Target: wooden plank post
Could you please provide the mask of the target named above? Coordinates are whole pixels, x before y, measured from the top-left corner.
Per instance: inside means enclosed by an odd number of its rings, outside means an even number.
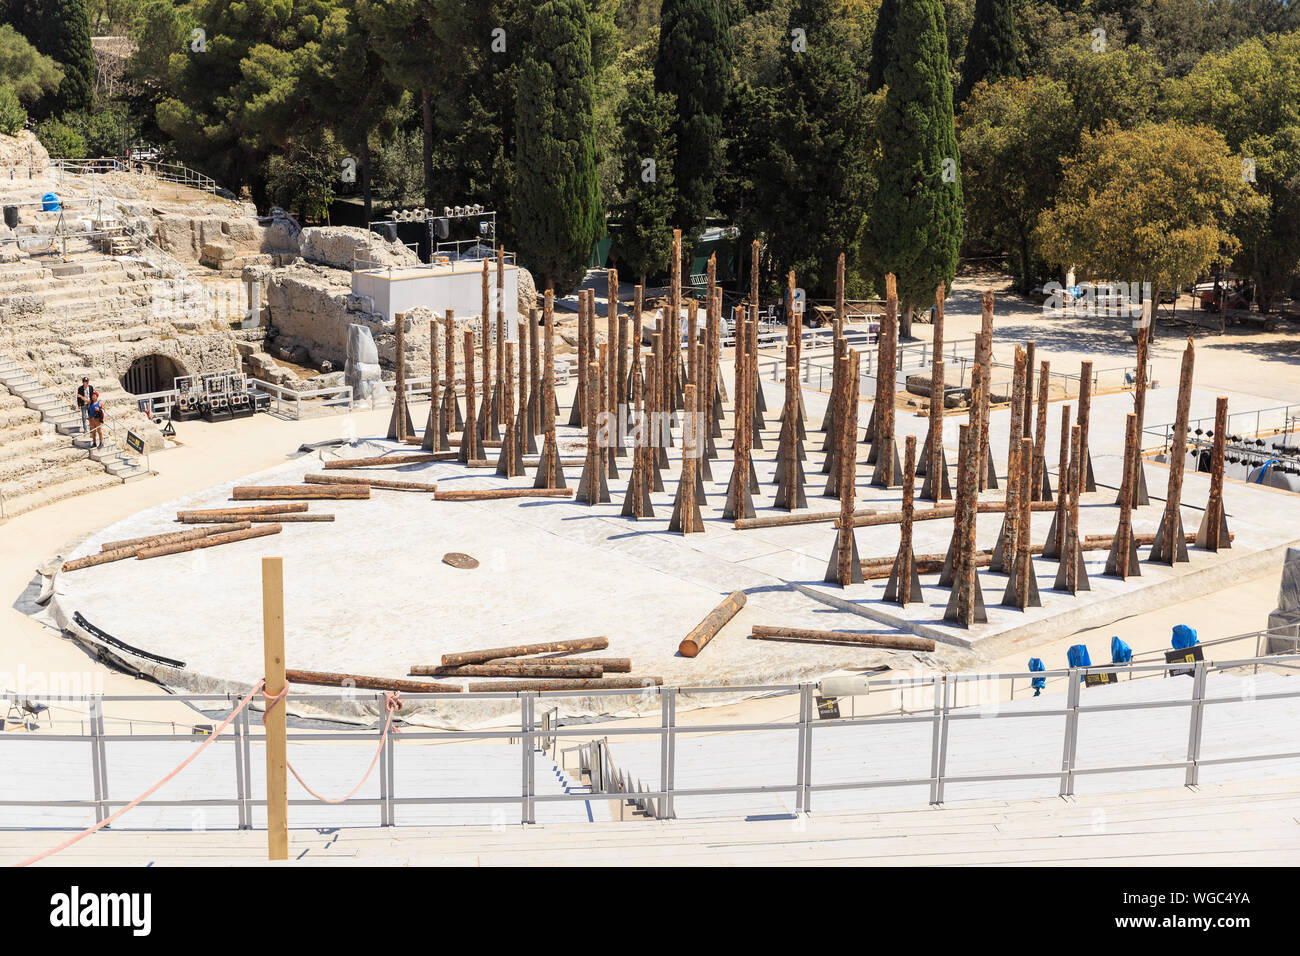
[[[1206,509],[1196,536],[1196,546],[1216,553],[1220,548],[1230,548],[1231,544],[1223,501],[1223,486],[1228,414],[1228,398],[1220,395],[1216,400],[1216,412],[1211,459],[1211,484]]]
[[[1189,560],[1181,516],[1181,494],[1186,461],[1186,444],[1194,362],[1194,342],[1189,336],[1182,360],[1177,408],[1170,451],[1168,487],[1164,512],[1156,531],[1156,536],[1148,560],[1171,565]]]
[[[287,789],[287,730],[285,701],[281,701],[268,708],[263,717],[265,739],[268,861],[288,860]],[[283,558],[279,557],[263,557],[262,562],[265,700],[273,700],[286,691],[284,628]]]

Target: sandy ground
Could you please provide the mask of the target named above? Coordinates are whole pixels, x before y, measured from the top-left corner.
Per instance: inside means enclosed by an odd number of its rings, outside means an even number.
[[[183,422],[178,429],[183,446],[152,456],[157,477],[52,505],[0,525],[0,589],[13,600],[31,583],[36,566],[97,530],[147,508],[286,461],[299,444],[337,437],[380,434],[388,421],[389,409],[361,410],[349,415],[290,423],[262,416],[230,423]],[[109,670],[12,607],[0,611],[0,684],[37,690],[56,686],[109,694],[139,694],[151,700],[113,705],[109,718],[189,724],[200,718],[186,706],[170,700],[156,685]],[[1090,645],[1095,660],[1104,656],[1111,634],[1119,634],[1139,652],[1167,647],[1170,628],[1176,623],[1193,623],[1204,640],[1262,628],[1276,600],[1278,573],[1272,572],[1236,584],[1226,590],[1138,614],[1117,623],[1035,644],[1032,652],[1053,667],[1063,663],[1065,647],[1082,640]],[[1207,390],[1222,388],[1280,402],[1300,398],[1300,342],[1284,333],[1231,332],[1223,337],[1197,333],[1197,385]],[[1104,326],[1076,320],[1043,320],[1039,307],[1007,295],[999,297],[995,335],[1001,348],[1031,337],[1059,369],[1084,356],[1118,365],[1131,360],[1131,343],[1121,321]],[[1005,286],[1005,281],[978,279],[959,281],[947,311],[949,340],[971,334],[978,326],[979,293],[986,285]],[[788,716],[794,700],[780,699],[747,702],[680,717],[685,720],[719,719],[742,714],[755,720]],[[1153,355],[1157,377],[1174,382],[1184,338],[1165,333],[1157,339]],[[981,665],[979,670],[1021,670],[1030,653],[1016,649]],[[920,340],[929,337],[929,326],[917,324],[913,331]],[[185,607],[185,594],[173,595],[178,611]],[[1150,473],[1155,495],[1164,479]]]

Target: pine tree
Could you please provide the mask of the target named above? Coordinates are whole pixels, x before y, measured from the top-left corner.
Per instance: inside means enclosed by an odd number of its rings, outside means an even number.
[[[63,71],[63,78],[56,92],[37,103],[33,112],[38,117],[57,115],[72,111],[89,110],[93,107],[95,66],[90,37],[90,26],[86,0],[9,0],[4,12],[7,20],[41,53],[55,60]]]
[[[957,95],[957,103],[965,103],[976,83],[982,80],[991,81],[1005,77],[1021,78],[1019,62],[1020,50],[1015,24],[1015,14],[1011,0],[976,0],[972,27],[963,62],[960,86]]]
[[[521,263],[543,278],[543,286],[566,291],[580,279],[594,244],[603,232],[603,215],[597,178],[594,127],[594,87],[589,16],[584,0],[547,0],[535,9],[529,39],[521,57],[516,120],[515,222]]]
[[[883,0],[877,15],[877,21],[872,40],[870,58],[867,69],[866,88],[867,93],[875,93],[885,85],[885,67],[890,58],[890,51],[900,0]]]
[[[946,286],[954,279],[963,231],[963,212],[958,147],[954,125],[951,80],[942,0],[914,0],[900,7],[885,73],[886,94],[878,127],[881,146],[877,186],[869,220],[871,256],[878,272],[897,275],[899,301],[906,313],[900,329],[910,335],[911,309],[932,303],[935,287],[942,281]]]
[[[723,0],[664,0],[660,13],[660,33],[654,68],[656,92],[674,95],[678,112],[672,129],[677,149],[676,179],[679,196],[670,225],[681,228],[689,246],[715,206],[715,185],[723,161],[723,113],[726,108],[732,64],[732,54],[727,5]]]
[[[644,72],[633,80],[619,112],[619,125],[623,134],[619,171],[619,189],[622,199],[617,211],[618,226],[615,233],[618,262],[621,270],[644,285],[648,274],[657,274],[668,267],[671,250],[671,217],[677,201],[674,171],[677,150],[671,129],[676,107],[672,95],[654,92],[652,77]]]
[[[802,28],[807,49],[787,48],[775,94],[776,111],[765,141],[767,154],[754,174],[763,231],[767,236],[767,250],[778,276],[793,268],[810,295],[829,295],[833,290],[836,258],[855,245],[864,220],[869,187],[869,110],[852,62],[843,53],[850,40],[833,0],[794,0],[789,14],[787,36]]]

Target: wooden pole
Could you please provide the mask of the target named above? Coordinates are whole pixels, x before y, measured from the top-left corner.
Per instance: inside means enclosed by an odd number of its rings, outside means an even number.
[[[510,664],[495,662],[451,667],[427,665],[414,665],[409,670],[410,676],[441,676],[532,678],[598,678],[603,676],[603,668],[596,664],[579,664],[560,661],[522,661]]]
[[[678,652],[683,657],[694,658],[746,604],[747,600],[745,593],[739,590],[733,592],[720,603],[680,642]]]
[[[571,489],[522,488],[498,488],[494,489],[476,489],[437,491],[433,498],[438,501],[470,501],[524,498],[570,498],[574,496]]]
[[[553,290],[549,288],[545,291],[543,317],[545,330],[544,341],[545,356],[542,370],[543,390],[541,412],[544,430],[544,438],[534,488],[565,489],[566,482],[559,454],[556,430],[556,418],[554,337]]]
[[[232,499],[237,500],[306,499],[370,499],[370,491],[368,486],[334,485],[311,485],[303,484],[280,486],[237,486],[232,489]]]
[[[283,700],[269,706],[263,716],[265,740],[268,860],[286,860],[288,855],[287,797],[286,705]],[[279,557],[263,557],[262,562],[265,700],[271,701],[286,692],[284,595],[283,586],[283,559]]]
[[[935,641],[927,638],[898,635],[873,634],[841,631],[754,625],[751,630],[750,639],[770,639],[801,642],[853,645],[889,649],[931,652],[935,650]]]
[[[1164,513],[1157,531],[1157,537],[1150,554],[1150,559],[1171,565],[1189,560],[1182,530],[1181,511],[1181,495],[1186,459],[1186,444],[1194,362],[1194,342],[1189,336],[1182,360],[1177,408],[1169,456],[1169,475]]]
[[[1045,466],[1047,419],[1050,381],[1050,361],[1042,360],[1040,368],[1037,415],[1032,456],[1032,464],[1029,481],[1029,501],[1051,500],[1051,490]]]
[[[496,295],[495,324],[496,348],[495,354],[496,370],[496,380],[493,395],[493,403],[498,425],[503,425],[507,423],[504,407],[504,394],[511,386],[505,375],[503,361],[507,332],[505,325],[504,262],[504,246],[498,246],[496,254]]]
[[[425,492],[435,492],[437,488],[437,483],[414,482],[374,478],[367,476],[350,476],[334,474],[309,474],[304,475],[304,482],[311,484],[350,484],[365,485],[373,489]]]
[[[441,666],[448,667],[483,663],[504,658],[524,657],[538,654],[580,651],[603,650],[609,647],[608,637],[600,636],[588,638],[542,642],[494,648],[472,650],[441,655]]]
[[[855,535],[852,525],[853,506],[855,501],[856,485],[858,408],[860,374],[860,357],[858,351],[850,349],[842,360],[847,362],[843,378],[847,387],[840,422],[840,443],[838,461],[840,472],[838,485],[842,526],[837,529],[835,546],[825,578],[826,583],[836,583],[843,587],[862,581]]]
[[[454,310],[448,308],[444,318],[444,340],[446,348],[445,361],[445,383],[441,408],[443,419],[443,436],[462,430],[463,421],[457,403],[455,380],[455,355]],[[466,353],[464,360],[467,376],[472,375],[473,353]]]
[[[399,312],[394,314],[395,336],[395,368],[393,425],[388,435],[389,438],[401,442],[405,441],[408,433],[407,408],[405,381],[405,313]]]
[[[282,527],[279,522],[236,530],[222,529],[216,533],[199,538],[142,548],[137,553],[136,558],[142,560],[178,553],[183,553],[280,533]]]
[[[433,452],[441,451],[442,437],[439,410],[440,385],[439,378],[439,351],[437,338],[438,322],[437,318],[431,318],[429,322],[430,372],[430,407],[422,447],[426,450]]]
[[[914,494],[916,463],[916,439],[914,435],[907,435],[905,447],[903,489],[900,534],[900,546],[892,566],[890,580],[883,599],[894,602],[905,608],[912,601],[921,600],[919,582],[916,578],[916,566],[913,545]]]
[[[464,332],[466,403],[463,429],[460,441],[459,460],[463,462],[482,457],[481,433],[484,422],[477,412],[476,384],[472,358],[474,353],[473,331],[467,327]],[[486,368],[486,354],[483,364]]]
[[[278,514],[304,512],[309,509],[309,504],[305,502],[264,505],[254,505],[231,508],[177,511],[177,520],[194,519],[200,521],[210,518],[223,517],[247,517],[255,515]]]
[[[446,452],[419,453],[350,459],[335,459],[323,461],[323,466],[326,470],[363,468],[364,467],[388,467],[445,460]]]
[[[493,391],[492,384],[491,350],[491,305],[489,260],[484,257],[481,281],[481,365],[480,382],[482,390],[482,408],[486,409],[490,408]],[[480,440],[486,440],[494,436],[490,427],[492,415],[481,412],[477,424]]]
[[[149,546],[202,537],[210,534],[234,530],[252,525],[241,523],[251,521],[251,516],[239,515],[216,519],[205,518],[204,521],[218,520],[237,523],[236,527],[226,524],[221,528],[199,528],[154,534],[135,538],[106,542],[101,545],[101,553],[128,548]],[[277,520],[282,516],[276,515]],[[302,508],[294,511],[306,510]]]
[[[1150,340],[1153,326],[1153,303],[1144,303],[1144,313],[1139,325],[1137,341],[1137,366],[1135,370],[1134,409],[1139,452],[1132,464],[1134,472],[1134,506],[1143,506],[1149,504],[1144,471],[1140,450],[1142,440]]]
[[[288,681],[295,684],[342,687],[403,693],[463,693],[460,685],[384,678],[346,673],[337,673],[296,670],[289,670],[284,673]]]
[[[541,381],[541,356],[539,350],[539,334],[538,311],[534,308],[529,310],[528,329],[530,374],[529,397],[529,424],[530,434],[536,435],[542,432],[542,421],[541,402],[544,398]]]
[[[981,330],[977,345],[977,361],[981,370],[981,389],[979,395],[977,467],[976,492],[997,487],[996,474],[989,470],[989,411],[992,383],[992,353],[994,294],[987,290],[982,297]]]
[[[1211,482],[1207,504],[1196,540],[1198,546],[1210,551],[1217,551],[1221,548],[1230,547],[1226,533],[1227,528],[1223,497],[1224,468],[1228,414],[1228,398],[1220,395],[1216,400],[1216,414],[1210,466]]]

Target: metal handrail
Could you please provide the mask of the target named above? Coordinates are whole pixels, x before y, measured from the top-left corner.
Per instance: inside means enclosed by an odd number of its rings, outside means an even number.
[[[1300,749],[1278,753],[1241,753],[1203,758],[1200,751],[1203,708],[1236,699],[1206,695],[1207,673],[1255,666],[1300,665],[1300,654],[1190,664],[1116,665],[991,675],[930,675],[879,680],[867,683],[928,687],[933,705],[916,715],[869,715],[818,721],[813,683],[726,687],[656,687],[602,690],[596,696],[649,695],[660,702],[661,721],[658,727],[604,727],[600,747],[585,724],[566,727],[535,719],[537,701],[592,696],[593,691],[439,694],[403,694],[404,701],[519,701],[519,726],[490,730],[458,731],[405,728],[400,735],[389,735],[381,753],[380,796],[346,799],[341,805],[380,807],[380,826],[396,826],[395,806],[519,803],[522,823],[533,823],[536,802],[631,801],[661,819],[675,817],[674,798],[692,796],[796,793],[796,813],[808,813],[815,793],[899,787],[928,787],[930,804],[943,805],[945,784],[1058,778],[1060,796],[1072,796],[1078,775],[1159,770],[1183,770],[1185,786],[1199,782],[1199,766],[1300,758]],[[522,768],[520,793],[446,796],[395,795],[394,743],[450,741],[500,741],[520,746]],[[739,733],[777,730],[796,731],[798,742],[793,779],[740,786],[677,788],[674,753],[681,734]],[[930,770],[922,776],[813,784],[813,737],[842,728],[918,723],[932,724]],[[1028,717],[1065,717],[1060,770],[957,775],[947,774],[951,721]],[[1081,718],[1089,713],[1164,710],[1188,707],[1189,733],[1186,759],[1144,764],[1080,765],[1077,747]],[[609,736],[660,738],[660,779],[653,789],[618,772],[617,787],[593,786],[590,793],[536,794],[534,760],[542,742],[556,747],[560,738],[588,738],[583,756],[594,770],[593,756],[613,771],[607,750]],[[93,800],[50,801],[32,799],[0,800],[6,807],[93,807],[99,820],[128,801],[109,797],[105,742],[193,740],[190,734],[107,735],[102,712],[105,702],[156,701],[147,695],[30,695],[5,691],[0,700],[80,701],[86,705],[90,733],[2,735],[0,741],[88,741],[95,766]],[[761,723],[678,724],[675,701],[680,694],[734,694],[745,690],[799,694],[798,718]],[[961,683],[989,678],[1065,678],[1069,683],[1062,707],[1005,713],[957,705]],[[1178,700],[1111,702],[1100,696],[1082,704],[1079,690],[1086,675],[1131,670],[1171,671],[1192,669],[1191,695]],[[236,796],[190,800],[147,800],[142,806],[237,807],[240,828],[252,828],[251,808],[266,805],[252,796],[247,774],[252,746],[265,738],[253,735],[246,708],[224,743],[235,748]],[[357,731],[291,733],[291,741],[370,742],[385,738],[381,720],[373,728]],[[348,701],[382,707],[383,694],[349,691],[294,695],[294,702]],[[188,703],[216,702],[233,708],[238,698],[233,694],[176,694],[175,699]],[[1258,694],[1254,700],[1300,699],[1299,689]],[[315,805],[313,800],[289,799],[291,806]]]

